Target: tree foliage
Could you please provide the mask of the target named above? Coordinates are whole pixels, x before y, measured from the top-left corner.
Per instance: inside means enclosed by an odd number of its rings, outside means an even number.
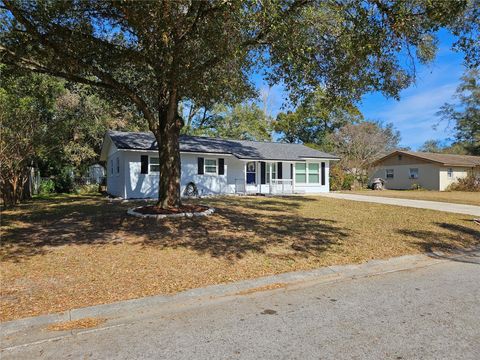
[[[0,65],[0,125],[1,133],[0,146],[1,180],[2,196],[6,205],[16,204],[27,194],[23,192],[29,173],[29,167],[39,168],[42,176],[69,177],[72,170],[79,175],[83,173],[87,166],[97,161],[104,135],[108,129],[125,130],[142,130],[143,121],[139,122],[137,112],[127,108],[118,108],[115,103],[99,98],[88,86],[68,84],[64,81],[41,74],[19,72],[5,65]]]
[[[461,78],[461,82],[456,91],[455,98],[457,102],[453,104],[447,103],[442,106],[438,114],[444,120],[451,124],[453,123],[453,128],[455,132],[454,145],[463,147],[468,154],[475,155],[480,155],[480,70],[476,68],[467,71]]]
[[[359,99],[367,91],[380,91],[389,96],[398,97],[399,92],[413,81],[415,76],[414,66],[405,66],[398,56],[406,53],[422,61],[433,59],[436,45],[435,34],[439,27],[451,27],[463,39],[470,30],[464,18],[468,0],[444,1],[418,0],[393,1],[381,0],[351,1],[325,0],[206,1],[172,0],[142,2],[130,1],[40,1],[2,0],[0,34],[1,61],[34,71],[62,77],[68,80],[96,86],[137,107],[160,145],[159,205],[163,207],[180,205],[180,173],[179,136],[183,123],[177,104],[186,99],[210,108],[213,103],[234,103],[249,97],[255,92],[247,76],[260,68],[271,85],[282,80],[294,101],[301,100],[321,86],[329,98]],[[463,48],[472,48],[472,44],[467,41],[458,45]],[[467,56],[467,60],[475,61],[475,57]]]
[[[328,99],[322,91],[317,91],[309,97],[294,111],[278,114],[276,120],[273,124],[274,130],[280,134],[281,140],[291,143],[296,143],[300,142],[308,144],[313,144],[328,151],[328,135],[345,125],[351,123],[355,123],[363,119],[361,112],[355,105],[344,99]]]
[[[271,120],[267,114],[255,103],[242,103],[230,107],[225,105],[215,105],[210,112],[201,111],[198,115],[193,118],[191,122],[185,129],[185,133],[193,135],[199,135],[233,139],[260,141],[271,140]]]
[[[330,137],[336,154],[340,156],[341,160],[339,165],[343,168],[354,174],[355,178],[363,185],[369,172],[372,168],[373,161],[381,157],[398,148],[400,140],[400,133],[390,124],[383,125],[382,123],[365,121],[358,124],[348,124],[338,130]]]
[[[45,142],[48,132],[48,126],[53,117],[55,103],[53,99],[61,93],[62,89],[58,81],[39,75],[23,76],[0,64],[0,128],[1,132],[0,143],[0,186],[2,198],[6,206],[14,205],[30,194],[23,192],[29,176],[29,167],[33,165],[34,158]]]

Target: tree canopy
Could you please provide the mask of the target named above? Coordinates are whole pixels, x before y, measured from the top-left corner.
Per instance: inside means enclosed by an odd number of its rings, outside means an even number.
[[[215,105],[212,110],[208,112],[202,111],[196,116],[192,120],[184,129],[186,134],[209,136],[230,139],[248,140],[259,141],[271,140],[271,120],[267,114],[255,103],[241,103],[230,107],[225,105]]]
[[[460,146],[464,148],[467,153],[474,155],[480,155],[480,70],[476,68],[467,71],[462,77],[454,97],[457,101],[455,104],[447,103],[443,105],[438,113],[439,116],[449,124],[453,124],[454,133],[454,146]]]
[[[370,0],[363,1],[337,0],[194,1],[190,0],[170,0],[143,2],[129,1],[38,1],[2,0],[0,19],[0,54],[2,62],[35,71],[98,87],[125,102],[136,105],[160,145],[159,207],[178,206],[180,202],[180,177],[179,136],[183,123],[178,106],[179,102],[187,99],[207,107],[215,103],[235,103],[252,96],[255,90],[248,76],[254,71],[261,71],[270,84],[283,81],[293,101],[301,100],[320,87],[328,97],[356,100],[367,91],[380,91],[388,96],[398,97],[400,91],[415,80],[415,60],[428,61],[434,57],[436,45],[435,32],[441,27],[451,28],[459,38],[457,46],[466,52],[469,64],[478,63],[478,44],[469,40],[478,28],[475,16],[464,16],[475,12],[477,0],[436,1],[426,0],[406,0],[402,1]],[[411,64],[406,66],[399,55],[407,55]]]
[[[329,135],[346,124],[355,123],[363,119],[361,112],[354,104],[344,99],[332,99],[325,96],[324,92],[318,90],[310,96],[298,107],[293,111],[278,114],[276,120],[273,124],[274,130],[280,134],[281,140],[291,143],[295,143],[299,142],[316,145],[322,147],[326,150]]]

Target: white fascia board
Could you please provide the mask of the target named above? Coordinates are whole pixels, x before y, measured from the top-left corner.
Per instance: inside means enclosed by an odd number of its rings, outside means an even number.
[[[300,158],[305,161],[338,161],[341,159],[337,158],[315,158],[305,157]]]
[[[233,156],[232,154],[224,153],[204,152],[198,152],[180,151],[180,154],[191,154],[196,155],[215,156]],[[154,153],[158,154],[158,150],[144,149],[119,149],[119,151],[130,152],[139,152]]]

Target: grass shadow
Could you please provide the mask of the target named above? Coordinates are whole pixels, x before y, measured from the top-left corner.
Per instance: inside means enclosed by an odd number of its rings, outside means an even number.
[[[462,225],[443,222],[436,222],[432,223],[439,229],[437,231],[425,230],[417,230],[405,229],[399,230],[400,234],[418,239],[413,243],[420,248],[424,253],[444,252],[455,252],[467,250],[473,247],[480,245],[480,230],[476,230]]]
[[[0,248],[0,254],[3,260],[18,261],[33,256],[45,254],[53,248],[66,245],[86,245],[97,246],[124,243],[140,244],[146,247],[175,248],[187,248],[203,254],[235,260],[241,258],[250,252],[265,253],[271,246],[281,246],[296,256],[316,256],[349,236],[349,231],[338,226],[333,220],[311,219],[296,214],[295,209],[299,209],[305,201],[312,201],[313,199],[301,197],[275,198],[248,198],[226,197],[194,200],[194,202],[207,203],[217,209],[215,214],[206,218],[190,218],[157,220],[136,218],[126,215],[127,208],[137,206],[135,202],[122,203],[109,201],[105,198],[97,196],[60,196],[46,199],[39,199],[23,204],[17,208],[2,213],[2,242]]]

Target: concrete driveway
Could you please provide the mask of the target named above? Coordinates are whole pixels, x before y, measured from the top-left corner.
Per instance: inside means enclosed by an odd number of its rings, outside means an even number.
[[[355,275],[362,266],[342,268],[352,275],[333,282],[305,282],[295,287],[199,301],[188,306],[180,301],[166,311],[137,313],[134,317],[100,329],[85,330],[43,341],[34,341],[27,327],[22,334],[30,338],[30,343],[7,348],[0,355],[2,359],[236,359],[477,359],[480,352],[480,253],[476,252],[454,260],[422,260],[419,256],[413,257],[418,265],[421,259],[423,265],[406,270],[361,277]]]
[[[376,203],[410,207],[419,208],[442,211],[446,212],[457,213],[476,216],[480,216],[480,206],[431,201],[421,200],[405,199],[363,195],[338,193],[324,193],[318,195],[334,198],[356,201]]]

